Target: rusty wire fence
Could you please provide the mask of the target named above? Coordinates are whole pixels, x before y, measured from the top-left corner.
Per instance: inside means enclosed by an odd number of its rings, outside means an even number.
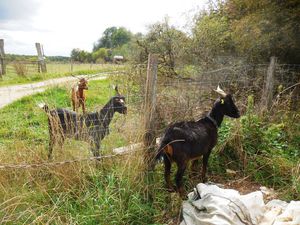
[[[196,120],[204,116],[209,112],[218,96],[213,90],[217,88],[218,85],[228,93],[232,94],[240,111],[245,114],[247,106],[248,97],[253,95],[254,101],[255,111],[269,110],[270,115],[275,113],[279,110],[296,111],[300,109],[300,65],[275,64],[273,68],[271,64],[249,64],[225,66],[209,71],[203,71],[191,76],[182,76],[178,74],[171,77],[163,77],[158,73],[156,91],[157,135],[161,134],[168,124],[184,120]],[[271,88],[266,90],[270,84]],[[271,76],[271,80],[266,79]],[[272,99],[267,99],[269,95]]]

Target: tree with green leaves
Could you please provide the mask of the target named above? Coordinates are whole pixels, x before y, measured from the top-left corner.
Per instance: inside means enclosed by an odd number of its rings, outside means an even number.
[[[108,49],[104,48],[99,48],[98,50],[93,52],[92,55],[92,57],[94,62],[103,62],[107,61],[109,54],[109,53]]]
[[[211,59],[217,55],[228,55],[241,56],[253,62],[267,62],[271,56],[277,56],[280,61],[288,63],[300,63],[300,57],[300,3],[298,0],[278,1],[263,0],[259,1],[255,0],[227,0],[225,1],[217,1],[209,10],[201,11],[197,17],[193,33],[194,49],[196,54],[202,57],[206,60]]]
[[[123,27],[118,27],[120,28],[114,27],[108,27],[103,33],[102,37],[94,44],[93,51],[96,51],[101,48],[113,49],[114,48],[119,47],[127,43],[131,40],[132,34],[131,32],[127,30]]]
[[[84,62],[91,62],[92,60],[91,53],[87,52],[83,50],[81,50],[77,48],[76,48],[71,51],[71,59],[74,61],[83,63]]]
[[[135,58],[138,63],[146,62],[149,53],[154,53],[159,55],[160,66],[161,64],[165,69],[165,71],[169,76],[176,75],[175,66],[184,62],[187,52],[186,44],[190,41],[186,34],[172,26],[170,26],[167,19],[163,22],[154,24],[149,27],[149,31],[146,35],[137,40],[137,46],[138,44],[137,52]]]

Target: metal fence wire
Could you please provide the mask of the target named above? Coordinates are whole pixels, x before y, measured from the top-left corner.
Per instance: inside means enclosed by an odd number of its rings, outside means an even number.
[[[156,107],[157,135],[159,136],[168,124],[178,121],[188,119],[197,119],[205,115],[211,108],[213,103],[218,96],[213,90],[219,85],[225,92],[232,93],[239,108],[243,110],[246,107],[248,95],[253,95],[257,106],[259,105],[262,97],[265,86],[267,72],[270,65],[267,64],[247,65],[232,65],[209,71],[200,72],[191,76],[175,75],[172,77],[158,76],[156,87],[156,96],[157,102]],[[132,72],[119,74],[123,82],[119,87],[126,98],[126,103],[127,107],[131,112],[134,118],[126,119],[126,125],[131,135],[122,136],[125,129],[119,129],[118,123],[110,127],[111,132],[131,140],[125,140],[129,143],[137,143],[141,141],[141,136],[142,124],[141,119],[144,113],[143,109],[145,102],[145,81],[146,67],[139,66],[133,71],[137,75],[132,85]],[[296,65],[276,64],[274,76],[274,88],[273,86],[274,101],[277,101],[276,96],[283,91],[286,98],[290,98],[297,88],[299,88],[300,74],[300,65]],[[60,162],[46,162],[35,164],[22,164],[18,165],[4,164],[0,165],[0,169],[13,168],[27,168],[49,166],[57,166],[69,163],[75,163],[81,161],[88,161],[113,157],[120,154],[111,154],[106,156],[85,158],[72,160],[67,160]],[[300,102],[300,91],[294,95],[294,101]],[[90,111],[100,110],[99,106],[97,109],[90,109]],[[123,117],[119,123],[124,124]],[[102,149],[109,148],[103,144]],[[115,96],[112,90],[110,97]],[[50,106],[56,104],[53,101]],[[43,126],[47,126],[46,120]]]

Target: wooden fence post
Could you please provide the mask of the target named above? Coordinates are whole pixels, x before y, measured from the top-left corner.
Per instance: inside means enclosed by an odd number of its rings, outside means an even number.
[[[70,63],[70,71],[72,74],[73,70],[73,60],[71,58]]]
[[[0,73],[0,77],[3,77],[1,76],[6,74],[5,56],[4,45],[4,39],[0,39],[0,62],[1,68]]]
[[[44,57],[44,53],[43,46],[39,43],[35,43],[37,51],[38,59],[38,69],[39,73],[41,71],[42,73],[46,73],[47,72],[45,59]]]
[[[153,163],[154,151],[156,142],[155,131],[155,124],[154,126],[155,120],[156,98],[156,92],[157,72],[158,60],[158,56],[153,54],[149,54],[148,58],[147,75],[145,91],[144,114],[144,127],[145,129],[144,140],[143,140],[146,151],[145,154],[145,161],[147,164],[149,169],[151,168]]]
[[[274,83],[274,79],[276,64],[277,59],[273,56],[272,58],[271,56],[269,67],[268,67],[266,79],[265,86],[263,90],[262,98],[261,102],[262,108],[265,108],[270,109],[272,104],[273,97]]]

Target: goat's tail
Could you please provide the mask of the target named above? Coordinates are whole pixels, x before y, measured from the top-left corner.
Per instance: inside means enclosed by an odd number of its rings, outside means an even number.
[[[166,138],[162,138],[162,140],[158,149],[155,157],[155,161],[157,161],[161,159],[165,154],[165,153],[164,149],[169,145],[173,143],[180,142],[185,142],[185,140],[183,139],[170,140]]]
[[[46,106],[46,104],[42,102],[37,104],[39,108],[43,109],[47,114],[49,112],[49,108],[47,104]]]
[[[185,140],[183,139],[179,139],[171,140],[163,138],[160,144],[155,156],[155,160],[156,162],[161,159],[164,155],[165,153],[164,149],[169,145],[177,142],[185,142]]]

